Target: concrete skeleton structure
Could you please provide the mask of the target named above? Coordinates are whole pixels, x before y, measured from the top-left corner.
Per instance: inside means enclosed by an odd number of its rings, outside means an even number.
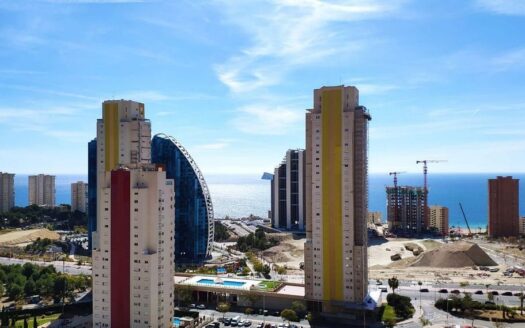
[[[305,298],[315,310],[327,315],[339,315],[363,308],[368,289],[367,236],[368,181],[368,122],[371,118],[366,108],[359,105],[358,89],[354,87],[334,86],[314,90],[314,108],[306,112],[306,232],[305,253]]]
[[[514,179],[510,176],[505,177],[499,176],[495,179],[489,179],[488,184],[488,197],[489,211],[488,234],[490,238],[507,237],[519,237],[519,179]]]
[[[305,226],[305,151],[301,149],[291,150],[287,151],[285,156],[280,165],[275,168],[273,177],[271,181],[271,214],[272,226],[275,228],[293,230],[304,230]]]
[[[434,228],[442,235],[448,235],[449,231],[449,208],[442,206],[434,205],[429,207],[429,228]]]
[[[28,177],[28,185],[29,189],[28,196],[28,204],[31,205],[36,204],[34,205],[53,207],[55,206],[55,176],[49,175],[40,174],[38,175],[33,175]]]
[[[144,114],[144,104],[135,102],[122,100],[118,101],[104,101],[103,106],[103,119],[97,120],[97,203],[96,228],[92,236],[93,282],[93,327],[171,327],[173,308],[173,266],[174,203],[173,180],[166,179],[166,172],[151,163],[151,126]]]
[[[425,193],[424,188],[420,187],[406,186],[398,186],[396,187],[386,187],[387,201],[387,219],[389,231],[400,236],[416,236],[426,231],[425,217],[424,213],[425,209]]]
[[[12,174],[4,172],[0,172],[0,213],[9,212],[14,206],[15,202],[15,198],[14,179],[15,174]]]
[[[79,181],[71,184],[71,212],[79,211],[86,214],[87,208],[88,184],[81,181]]]

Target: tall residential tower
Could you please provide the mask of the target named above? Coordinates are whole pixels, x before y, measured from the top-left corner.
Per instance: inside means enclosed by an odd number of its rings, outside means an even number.
[[[361,306],[367,294],[368,279],[367,272],[367,209],[368,205],[367,152],[368,122],[371,118],[366,108],[359,105],[358,89],[354,87],[335,86],[337,87],[324,87],[314,90],[314,108],[306,113],[306,220],[305,267],[306,298],[319,311],[326,313],[339,313],[354,310],[356,305]]]
[[[5,173],[0,172],[0,213],[9,212],[14,206],[15,194],[14,185],[14,178],[15,174]]]
[[[86,214],[87,207],[88,185],[87,183],[80,181],[71,184],[71,212],[79,211]]]
[[[514,179],[510,176],[506,177],[499,176],[495,179],[489,179],[488,183],[489,205],[488,209],[489,213],[488,228],[488,234],[491,238],[519,236],[519,179]]]
[[[103,119],[97,121],[97,225],[92,237],[93,279],[93,327],[171,327],[173,308],[173,272],[174,202],[173,180],[167,179],[165,170],[150,163],[151,126],[144,114],[144,105],[135,101],[104,101],[103,106]]]
[[[28,201],[29,205],[35,204],[41,206],[55,207],[55,176],[49,175],[39,174],[39,175],[28,176],[28,187],[29,185]]]
[[[275,168],[271,184],[271,208],[272,226],[276,228],[292,230],[304,230],[305,214],[305,151],[301,149],[289,149],[280,165]]]

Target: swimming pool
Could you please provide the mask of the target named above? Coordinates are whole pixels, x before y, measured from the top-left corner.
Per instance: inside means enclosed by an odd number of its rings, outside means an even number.
[[[173,322],[174,327],[179,327],[180,325],[180,319],[176,317],[174,317],[172,322]]]
[[[247,283],[238,281],[223,280],[222,283],[217,283],[215,280],[211,279],[201,279],[196,282],[202,284],[215,285],[220,285],[230,287],[241,287],[245,285]]]

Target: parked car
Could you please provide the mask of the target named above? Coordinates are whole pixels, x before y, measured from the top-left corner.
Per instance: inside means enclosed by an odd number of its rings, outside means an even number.
[[[262,323],[260,323],[256,325],[255,328],[264,328],[264,324]]]
[[[479,295],[483,295],[483,291],[479,290],[477,291],[473,294]]]
[[[386,287],[382,287],[381,289],[380,287],[381,292],[387,293],[388,291]]]
[[[252,324],[252,322],[248,320],[245,320],[244,323],[245,328],[246,327],[250,327]]]
[[[460,291],[456,289],[457,290],[453,290],[449,293],[457,294],[460,294]]]
[[[485,304],[488,305],[495,305],[495,303],[491,301],[486,301]]]
[[[429,289],[425,288],[424,288],[420,290],[421,292],[425,293],[429,292]]]
[[[520,292],[516,293],[515,292],[513,296],[517,296],[518,297],[522,295],[522,293]]]
[[[512,293],[513,292],[503,292],[502,295],[505,296],[513,296]]]
[[[206,309],[206,306],[204,304],[200,304],[196,307],[199,309]]]
[[[492,291],[491,294],[495,296],[499,295],[499,292],[495,291]]]
[[[448,293],[448,290],[446,289],[441,289],[440,288],[439,293]]]
[[[194,304],[190,304],[189,306],[190,308],[194,308],[197,306]]]
[[[376,281],[376,285],[382,285],[382,281],[378,280]]]

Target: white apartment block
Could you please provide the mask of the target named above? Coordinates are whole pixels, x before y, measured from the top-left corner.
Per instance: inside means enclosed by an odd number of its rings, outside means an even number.
[[[71,212],[78,211],[86,213],[87,209],[87,204],[88,184],[81,181],[79,181],[71,184]]]
[[[28,176],[28,188],[29,186],[28,201],[29,205],[35,204],[41,206],[55,207],[55,176],[49,175],[39,174],[39,175]]]

